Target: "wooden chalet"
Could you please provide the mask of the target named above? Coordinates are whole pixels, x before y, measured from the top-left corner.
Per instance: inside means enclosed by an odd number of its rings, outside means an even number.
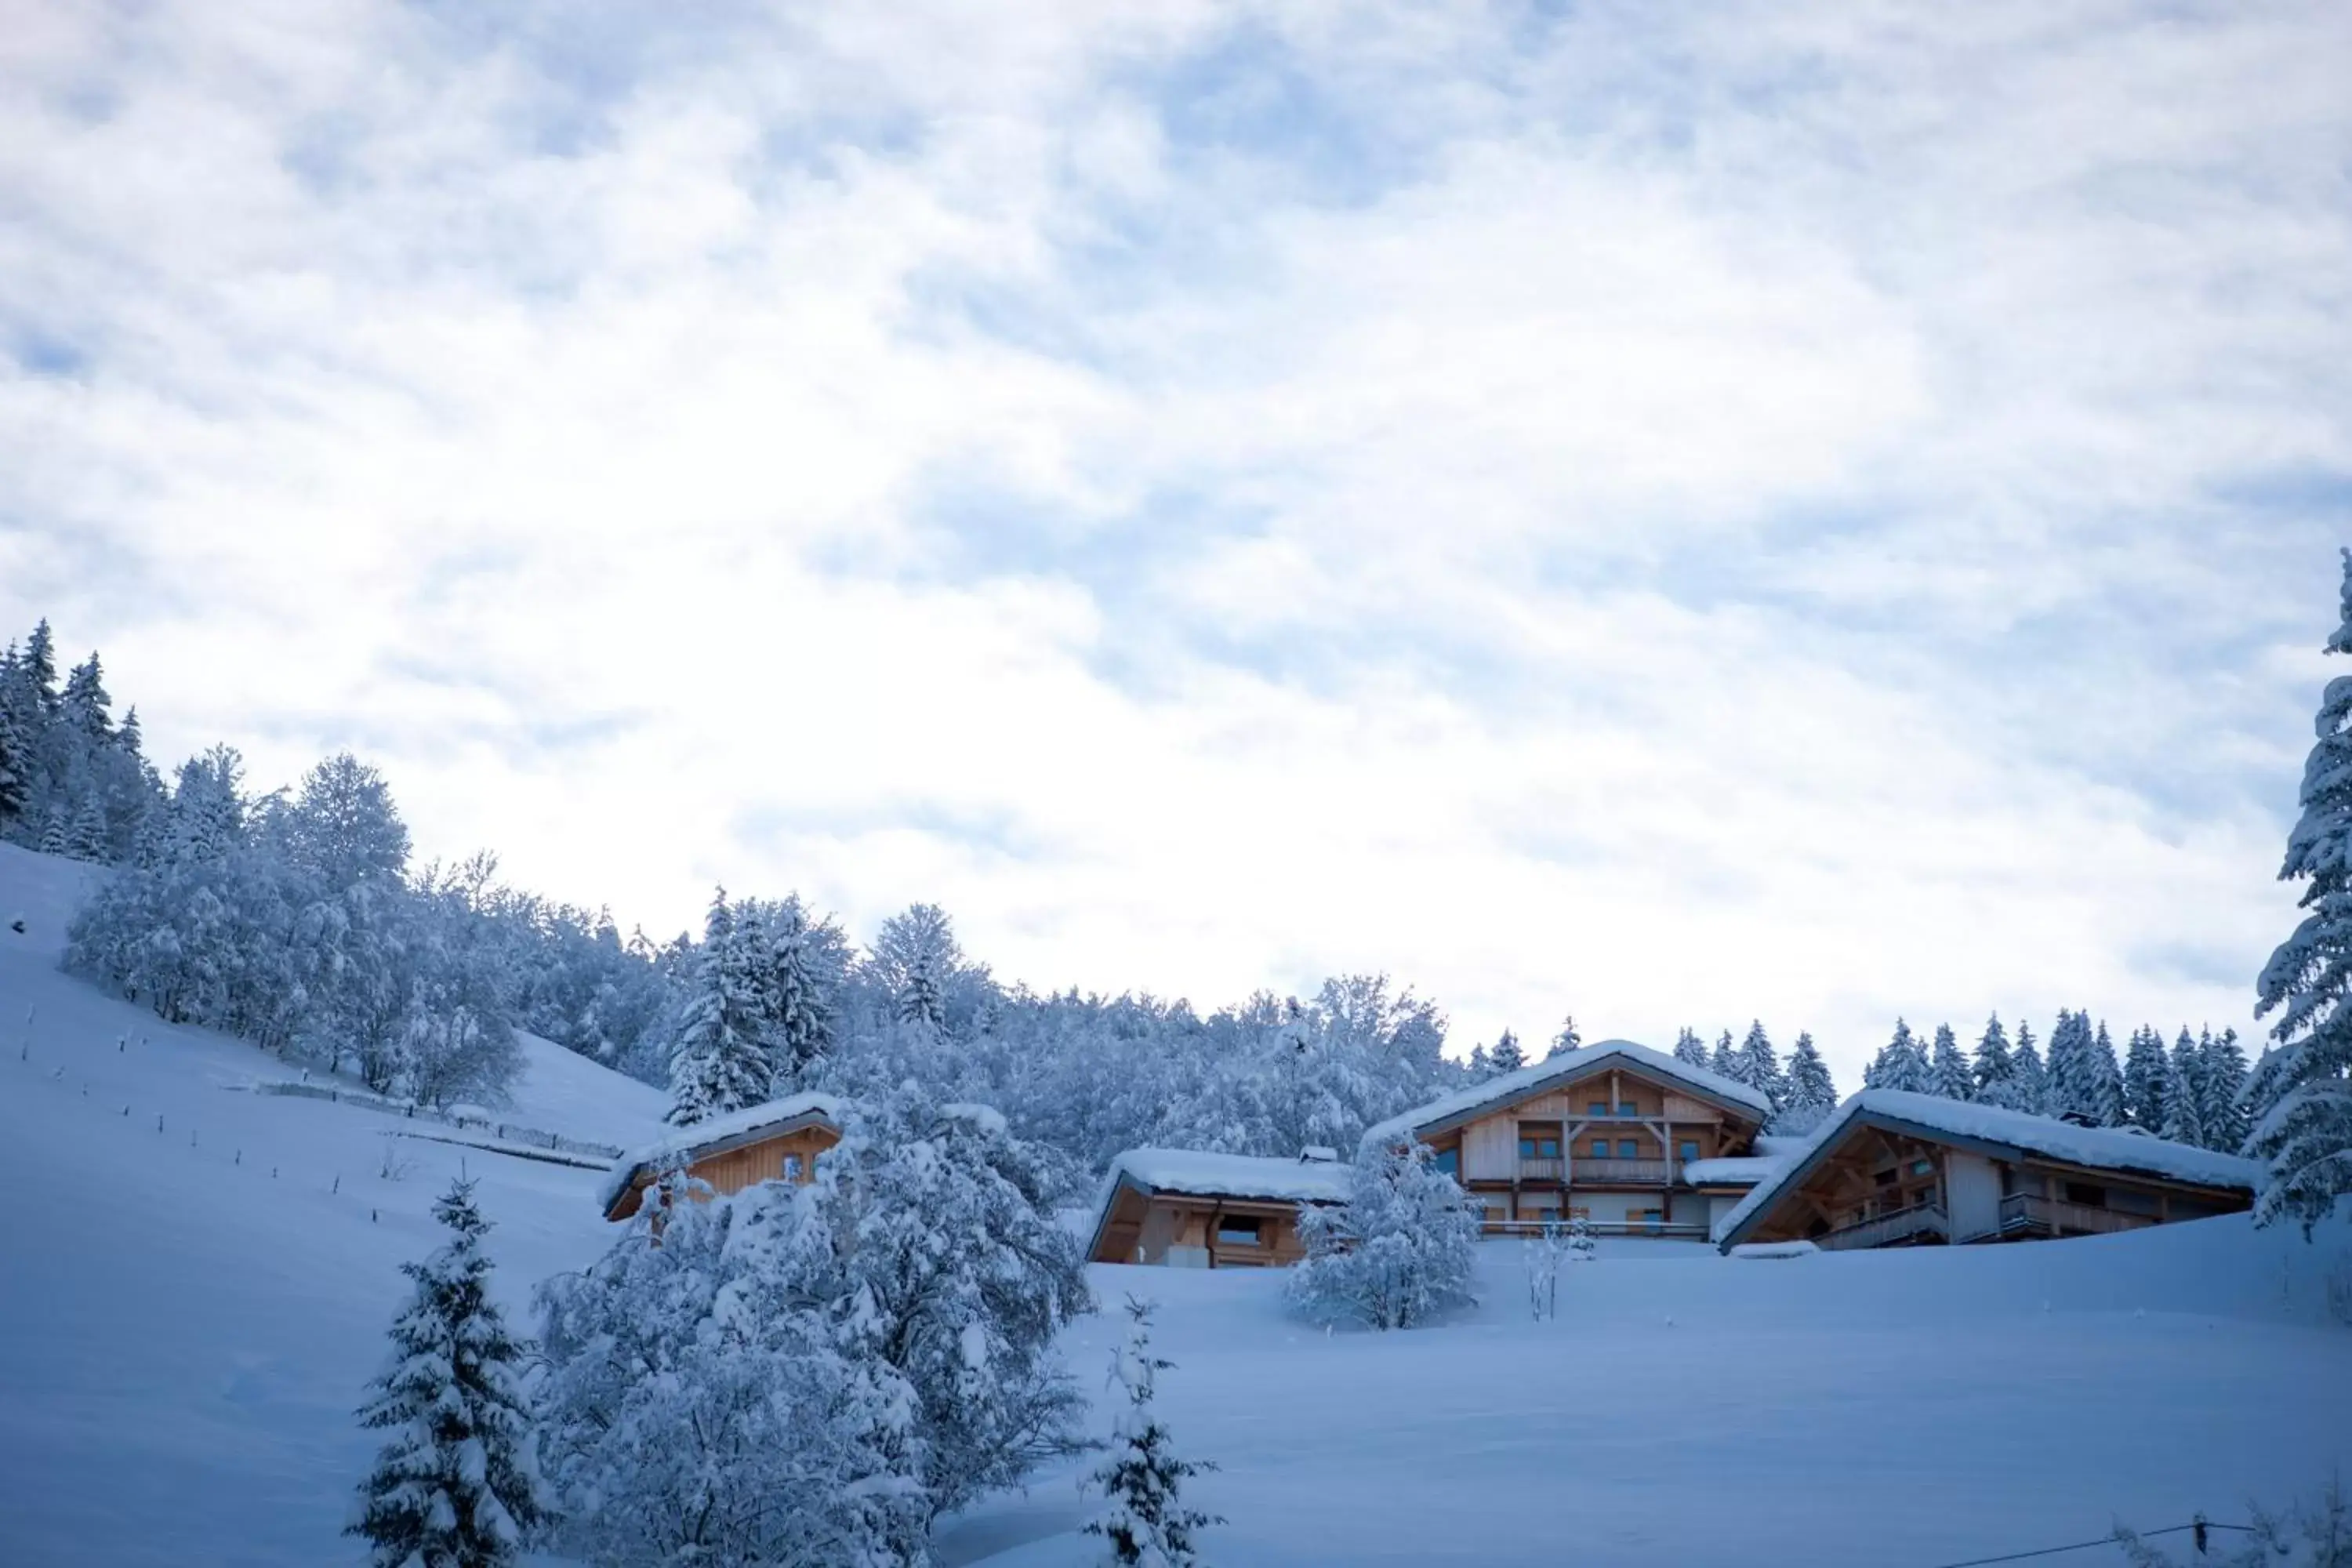
[[[1871,1089],[1849,1098],[1809,1142],[1753,1190],[1725,1219],[1716,1234],[1719,1246],[1803,1240],[1830,1250],[1984,1242],[2104,1234],[2246,1210],[2251,1205],[2259,1167],[2250,1161],[2125,1130],[2084,1127],[2067,1121],[1918,1093]]]
[[[670,1172],[678,1171],[725,1196],[765,1181],[810,1181],[821,1153],[841,1142],[841,1101],[826,1093],[804,1092],[680,1128],[668,1138],[625,1155],[613,1169],[600,1193],[600,1205],[607,1220],[625,1221],[638,1213],[645,1190]]]
[[[1770,1110],[1768,1097],[1733,1080],[1631,1041],[1612,1040],[1552,1058],[1455,1093],[1370,1129],[1366,1143],[1419,1141],[1432,1146],[1437,1163],[1482,1202],[1489,1234],[1512,1234],[1582,1216],[1598,1234],[1706,1239],[1715,1218],[1735,1205],[1760,1173],[1760,1165],[1736,1170],[1725,1162],[1753,1159],[1757,1137]]]
[[[1145,1148],[1128,1151],[1114,1159],[1099,1198],[1087,1251],[1089,1261],[1206,1268],[1280,1267],[1298,1262],[1305,1255],[1297,1218],[1305,1205],[1338,1202],[1346,1195],[1347,1169],[1328,1149],[1310,1150],[1295,1160]]]

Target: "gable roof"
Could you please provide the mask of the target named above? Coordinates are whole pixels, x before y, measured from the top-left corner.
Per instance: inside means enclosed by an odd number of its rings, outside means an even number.
[[[2008,1157],[2030,1154],[2070,1164],[2198,1186],[2253,1191],[2262,1169],[2255,1162],[2123,1129],[2084,1127],[2061,1120],[1923,1093],[1866,1089],[1849,1097],[1807,1141],[1731,1210],[1716,1227],[1715,1239],[1725,1247],[1822,1163],[1850,1133],[1864,1127],[1878,1127]]]
[[[1270,1202],[1335,1203],[1346,1198],[1349,1166],[1332,1160],[1270,1157],[1146,1147],[1125,1151],[1112,1159],[1095,1205],[1096,1219],[1087,1250],[1090,1258],[1098,1245],[1120,1189]]]
[[[838,1097],[817,1091],[806,1091],[680,1127],[664,1138],[626,1152],[612,1168],[598,1193],[600,1209],[608,1215],[641,1173],[656,1173],[688,1164],[725,1146],[739,1146],[815,1124],[840,1130],[844,1103]]]
[[[1761,1120],[1770,1112],[1769,1100],[1763,1093],[1710,1070],[1685,1063],[1668,1054],[1627,1040],[1608,1040],[1590,1045],[1464,1089],[1374,1125],[1364,1133],[1365,1144],[1393,1142],[1465,1120],[1549,1089],[1613,1062]]]

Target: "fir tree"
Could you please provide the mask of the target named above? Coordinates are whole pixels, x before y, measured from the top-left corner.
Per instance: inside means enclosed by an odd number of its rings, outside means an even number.
[[[32,758],[28,731],[8,702],[5,682],[0,682],[0,832],[25,812],[30,800]]]
[[[1500,1037],[1487,1058],[1487,1065],[1491,1072],[1496,1076],[1518,1070],[1526,1065],[1526,1058],[1513,1032],[1507,1028]]]
[[[2050,1089],[2045,1062],[2036,1047],[2030,1023],[2021,1021],[2018,1028],[2016,1048],[2011,1058],[2014,1103],[2011,1108],[2036,1114],[2047,1114],[2050,1100]]]
[[[1760,1020],[1755,1020],[1735,1056],[1733,1075],[1738,1081],[1766,1095],[1775,1114],[1786,1097],[1787,1088],[1776,1052]]]
[[[1964,1101],[1974,1099],[1973,1077],[1967,1059],[1959,1050],[1955,1034],[1948,1023],[1938,1024],[1935,1034],[1930,1065],[1936,1093],[1945,1098]]]
[[[2200,1089],[2203,1076],[2196,1047],[2184,1026],[2179,1036],[2167,1070],[2161,1081],[2164,1097],[2162,1113],[2157,1125],[2149,1129],[2163,1138],[2200,1147],[2208,1143]]]
[[[1891,1039],[1864,1071],[1864,1086],[1868,1089],[1892,1089],[1927,1094],[1936,1093],[1935,1077],[1930,1063],[1904,1019],[1899,1018]]]
[[[1112,1380],[1124,1394],[1125,1405],[1115,1417],[1108,1455],[1090,1480],[1111,1505],[1108,1516],[1086,1523],[1083,1532],[1102,1537],[1109,1547],[1108,1563],[1152,1568],[1191,1568],[1201,1562],[1195,1544],[1200,1531],[1223,1520],[1185,1505],[1180,1494],[1184,1481],[1216,1469],[1214,1463],[1183,1459],[1174,1453],[1169,1431],[1153,1408],[1157,1376],[1175,1364],[1152,1352],[1150,1334],[1151,1306],[1130,1296],[1125,1305],[1131,1325],[1126,1345],[1113,1355]]]
[[[110,858],[106,821],[100,802],[94,794],[83,798],[68,833],[66,852],[76,858],[101,864]]]
[[[2255,1067],[2245,1096],[2254,1122],[2245,1149],[2268,1164],[2268,1179],[2256,1206],[2259,1225],[2296,1217],[2307,1232],[2352,1186],[2352,1012],[2344,1003],[2352,987],[2352,675],[2329,681],[2315,721],[2316,742],[2307,761],[2300,792],[2301,816],[2291,834],[2279,879],[2307,883],[2297,903],[2306,915],[2269,960],[2258,979],[2256,1016],[2278,1016],[2271,1032],[2276,1045]],[[2346,550],[2340,624],[2325,645],[2327,654],[2352,653],[2352,550]]]
[[[1548,1058],[1573,1053],[1581,1047],[1582,1040],[1573,1015],[1569,1015],[1564,1019],[1560,1028],[1553,1038]]]
[[[804,1087],[815,1078],[832,1044],[834,1019],[829,984],[818,958],[819,942],[831,928],[810,921],[796,895],[772,912],[767,919],[768,966],[764,1001],[773,1072],[772,1092],[785,1093]]]
[[[361,1489],[361,1507],[347,1532],[369,1539],[375,1568],[495,1568],[516,1561],[526,1536],[542,1522],[542,1510],[524,1457],[530,1420],[515,1372],[526,1347],[509,1334],[486,1288],[491,1266],[479,1243],[489,1226],[474,1205],[471,1183],[459,1181],[436,1204],[436,1215],[452,1237],[424,1262],[402,1266],[415,1288],[413,1300],[392,1325],[392,1362],[372,1385],[378,1394],[361,1412],[363,1426],[394,1430]]]
[[[1997,1013],[1990,1015],[1986,1027],[1978,1043],[1970,1068],[1976,1089],[1973,1098],[1982,1102],[2014,1109],[2021,1109],[2012,1103],[2015,1094],[2015,1069],[2007,1033]]]
[[[1673,1051],[1674,1058],[1686,1064],[1703,1068],[1707,1067],[1709,1059],[1706,1046],[1697,1032],[1685,1026],[1679,1032]]]
[[[1786,1096],[1772,1128],[1776,1131],[1795,1136],[1811,1132],[1835,1108],[1838,1100],[1830,1070],[1808,1032],[1800,1032],[1788,1063]]]
[[[2170,1091],[2167,1081],[2169,1069],[2160,1032],[2151,1026],[2145,1025],[2135,1030],[2128,1045],[2123,1073],[2125,1115],[2130,1123],[2153,1132],[2158,1130],[2167,1119]]]
[[[71,838],[63,811],[59,807],[52,806],[47,814],[38,847],[40,853],[62,856],[69,853]]]
[[[99,654],[93,651],[87,661],[70,671],[59,704],[62,716],[87,742],[100,744],[110,743],[116,738],[110,712],[110,698],[104,689]]]
[[[22,678],[37,702],[40,717],[53,716],[58,704],[54,637],[47,618],[41,618],[31,635],[19,662]]]
[[[715,896],[707,917],[705,937],[698,959],[692,993],[681,1016],[672,1056],[670,1124],[684,1126],[763,1102],[772,1096],[772,1065],[761,1035],[761,1000],[723,888]]]
[[[2249,1075],[2247,1061],[2234,1028],[2227,1028],[2200,1047],[2200,1066],[2202,1069],[2200,1115],[2210,1147],[2233,1153],[2242,1148],[2249,1127],[2243,1100]]]
[[[2106,1024],[2103,1018],[2095,1028],[2091,1057],[2098,1114],[2101,1126],[2118,1126],[2126,1123],[2126,1113],[2123,1079],[2114,1044]]]
[[[2122,1114],[2122,1079],[2103,1025],[2095,1032],[2086,1011],[2075,1013],[2062,1010],[2051,1037],[2048,1065],[2048,1098],[2045,1114],[2072,1118],[2092,1126],[2111,1126],[2119,1123]]]
[[[1722,1077],[1736,1079],[1737,1068],[1737,1053],[1731,1030],[1726,1028],[1716,1042],[1707,1065],[1711,1070]]]

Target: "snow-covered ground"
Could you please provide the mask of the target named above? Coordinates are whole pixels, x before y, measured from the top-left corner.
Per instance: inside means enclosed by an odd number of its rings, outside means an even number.
[[[2352,1331],[2327,1319],[2325,1277],[2352,1265],[2352,1231],[2338,1224],[2315,1247],[2231,1219],[2069,1243],[1749,1261],[1670,1243],[1613,1242],[1562,1282],[1559,1321],[1527,1321],[1515,1242],[1488,1246],[1486,1305],[1449,1325],[1391,1335],[1323,1335],[1283,1316],[1278,1275],[1095,1268],[1107,1306],[1130,1289],[1159,1300],[1164,1411],[1183,1450],[1223,1464],[1199,1495],[1230,1521],[1208,1538],[1222,1567],[1400,1563],[1751,1563],[1916,1568],[2104,1535],[2116,1519],[2158,1525],[2308,1494],[2352,1458]],[[351,1419],[404,1286],[395,1268],[433,1244],[429,1202],[461,1163],[479,1179],[505,1300],[519,1310],[538,1278],[587,1260],[610,1240],[593,1203],[599,1173],[386,1134],[431,1130],[349,1105],[250,1093],[253,1082],[296,1074],[243,1042],[169,1026],[55,971],[63,925],[88,870],[0,846],[0,1137],[16,1177],[0,1238],[0,1564],[322,1564],[362,1560],[338,1531],[373,1443]],[[943,1563],[1025,1568],[1094,1562],[1072,1466],[942,1528]],[[538,1044],[510,1120],[599,1142],[635,1143],[659,1134],[657,1093]],[[1100,1389],[1115,1314],[1075,1329],[1068,1350],[1089,1390]],[[2042,1560],[2063,1567],[2121,1561],[2105,1549]]]

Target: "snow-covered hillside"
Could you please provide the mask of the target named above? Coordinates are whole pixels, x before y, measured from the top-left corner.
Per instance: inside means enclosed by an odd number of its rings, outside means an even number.
[[[2327,1321],[2325,1277],[2352,1265],[2352,1236],[2339,1224],[2315,1247],[2233,1218],[2080,1242],[1750,1262],[1668,1243],[1617,1242],[1564,1280],[1558,1322],[1526,1321],[1514,1243],[1486,1249],[1486,1304],[1451,1325],[1393,1335],[1322,1335],[1282,1314],[1279,1275],[1096,1268],[1106,1303],[1130,1290],[1160,1300],[1159,1344],[1176,1363],[1160,1400],[1182,1452],[1222,1462],[1199,1496],[1231,1521],[1208,1537],[1223,1568],[1536,1560],[1585,1565],[1731,1563],[1916,1568],[2103,1535],[2116,1519],[2157,1525],[2307,1494],[2351,1459],[2352,1331]],[[299,1075],[243,1042],[169,1026],[56,972],[63,925],[88,868],[0,846],[0,1136],[16,1176],[0,1240],[0,1564],[320,1564],[362,1558],[338,1532],[373,1444],[351,1420],[404,1285],[396,1266],[432,1245],[429,1201],[463,1163],[479,1180],[506,1302],[520,1310],[534,1280],[592,1258],[610,1238],[594,1205],[598,1172],[395,1135],[446,1132],[343,1104],[252,1093],[254,1083]],[[1069,1568],[1097,1560],[1072,1467],[948,1524],[938,1542],[944,1563]],[[658,1094],[538,1044],[511,1120],[577,1137],[629,1144],[657,1134]],[[1088,1390],[1099,1389],[1117,1321],[1106,1313],[1073,1331],[1067,1349]],[[2045,1562],[2118,1563],[2105,1548]]]

